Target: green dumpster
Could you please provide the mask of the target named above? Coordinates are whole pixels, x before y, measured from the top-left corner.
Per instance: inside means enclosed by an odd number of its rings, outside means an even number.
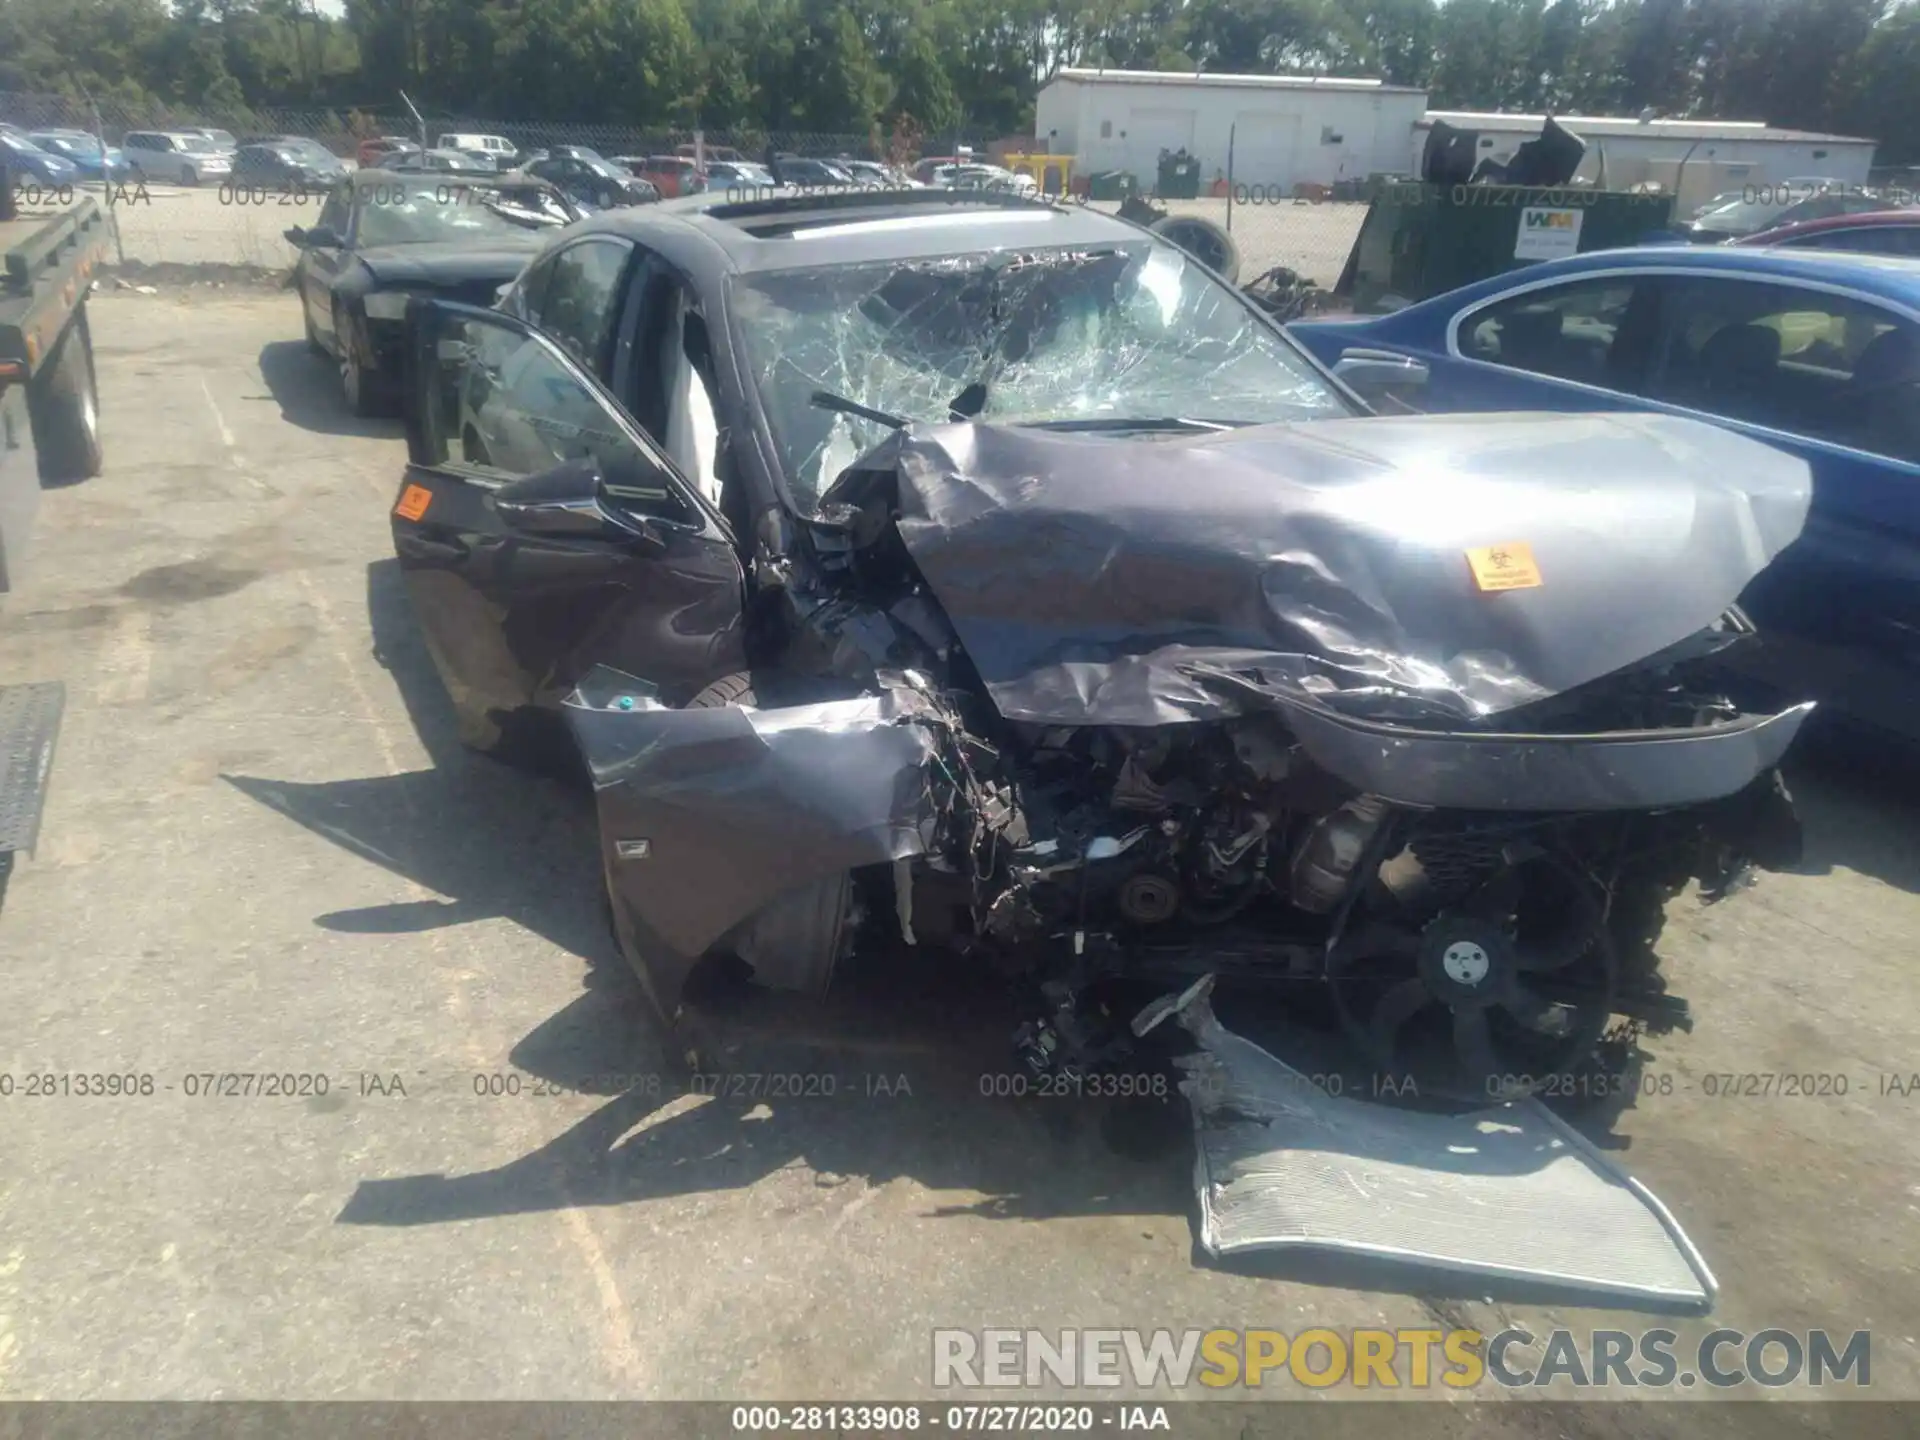
[[[1575,186],[1557,188],[1408,182],[1382,184],[1378,187],[1335,292],[1358,313],[1380,313],[1547,258],[1635,244],[1670,225],[1672,197],[1604,191]]]
[[[1158,166],[1156,194],[1161,199],[1193,199],[1198,197],[1200,181],[1200,167],[1198,159],[1183,150],[1161,153]]]
[[[1109,170],[1091,173],[1088,178],[1087,197],[1093,201],[1103,201],[1122,202],[1136,194],[1138,187],[1134,176],[1129,172],[1121,170]]]

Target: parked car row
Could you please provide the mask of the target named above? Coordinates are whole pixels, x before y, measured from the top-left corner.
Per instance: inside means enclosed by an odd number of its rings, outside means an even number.
[[[226,180],[232,173],[236,145],[228,132],[207,130],[131,131],[124,136],[119,147],[104,146],[97,136],[76,128],[51,128],[29,132],[10,125],[0,125],[0,148],[5,151],[10,168],[50,185],[69,185],[84,181],[150,180],[190,185]]]
[[[730,147],[679,146],[674,153],[603,155],[591,147],[571,144],[522,149],[502,135],[447,131],[430,148],[398,134],[366,137],[354,148],[356,166],[400,173],[487,174],[522,171],[557,185],[581,205],[596,210],[722,189],[915,188],[922,185],[1035,192],[1032,178],[965,158],[924,161],[913,172],[866,159],[813,157],[783,153],[755,162]],[[313,187],[339,180],[351,168],[317,139],[290,135],[265,135],[236,140],[231,132],[209,128],[129,131],[118,149],[108,149],[81,130],[56,130],[28,133],[0,126],[0,142],[17,151],[14,167],[52,185],[100,177],[196,185],[234,181]]]

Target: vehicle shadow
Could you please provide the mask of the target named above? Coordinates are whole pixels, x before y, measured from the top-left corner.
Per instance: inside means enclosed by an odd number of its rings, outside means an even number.
[[[256,359],[263,379],[284,420],[303,429],[321,434],[389,438],[399,433],[402,423],[397,419],[355,417],[348,409],[342,395],[339,376],[331,358],[310,352],[303,340],[272,341],[262,347]]]
[[[1019,995],[979,967],[916,951],[861,956],[823,1002],[746,989],[697,1012],[703,1069],[690,1075],[606,930],[591,795],[474,757],[458,744],[454,715],[413,620],[396,561],[369,566],[366,598],[375,651],[393,677],[432,769],[308,786],[233,774],[228,783],[357,855],[449,898],[322,914],[315,922],[333,929],[397,933],[504,915],[586,962],[581,994],[530,1030],[509,1055],[525,1082],[604,1098],[588,1115],[537,1149],[490,1170],[364,1179],[336,1217],[340,1223],[397,1228],[741,1190],[799,1166],[822,1188],[907,1178],[935,1195],[929,1214],[1030,1220],[1098,1216],[1189,1216],[1193,1208],[1191,1118],[1157,1039],[1128,1067],[1142,1096],[1114,1099],[1067,1087],[1048,1095],[1015,1063],[1010,1037],[1024,1015]],[[1540,1288],[1322,1255],[1215,1261],[1195,1246],[1195,1264],[1309,1284],[1407,1294],[1430,1302],[1494,1294],[1517,1301],[1536,1298]],[[1258,1037],[1304,1071],[1328,1067],[1340,1046],[1308,1013],[1287,1037],[1263,1024]]]
[[[1911,753],[1887,739],[1834,730],[1805,735],[1790,754],[1787,773],[1805,835],[1805,853],[1796,873],[1820,876],[1844,869],[1875,878],[1909,893],[1920,894],[1920,753]]]
[[[322,928],[355,933],[411,933],[493,917],[509,917],[562,949],[597,964],[614,953],[603,917],[596,824],[590,794],[529,776],[470,752],[458,743],[453,712],[413,620],[397,562],[388,558],[368,566],[367,601],[375,655],[394,678],[410,719],[432,762],[432,769],[310,785],[231,773],[222,778],[243,793],[348,850],[445,897],[325,913],[315,920]]]

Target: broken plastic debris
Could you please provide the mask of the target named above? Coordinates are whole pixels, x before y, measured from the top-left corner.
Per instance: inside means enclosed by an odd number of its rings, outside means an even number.
[[[1538,1101],[1530,1099],[1460,1115],[1418,1112],[1332,1095],[1257,1045],[1222,1026],[1210,1008],[1211,976],[1142,1009],[1132,1026],[1141,1035],[1175,1016],[1200,1047],[1177,1061],[1194,1120],[1201,1243],[1214,1256],[1302,1249],[1330,1251],[1487,1277],[1529,1281],[1630,1301],[1712,1303],[1718,1287],[1704,1259],[1659,1200]]]

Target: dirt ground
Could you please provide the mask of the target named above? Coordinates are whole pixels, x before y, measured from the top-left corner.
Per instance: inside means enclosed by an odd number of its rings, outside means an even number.
[[[1681,901],[1669,922],[1668,975],[1699,1017],[1695,1031],[1646,1042],[1649,1091],[1600,1135],[1695,1236],[1722,1285],[1715,1315],[1654,1320],[1481,1285],[1331,1264],[1234,1269],[1196,1255],[1186,1149],[1126,1145],[1099,1104],[985,1099],[978,1076],[1008,1069],[999,1002],[884,979],[821,1013],[773,1008],[740,1022],[757,1068],[831,1069],[836,1097],[798,1101],[677,1096],[659,1034],[603,931],[590,798],[463,753],[398,582],[386,522],[405,456],[397,425],[348,418],[327,365],[305,352],[292,297],[117,294],[94,301],[109,469],[99,480],[46,494],[32,572],[0,613],[0,681],[64,680],[69,702],[38,854],[19,863],[0,923],[0,1075],[108,1073],[155,1077],[153,1094],[0,1098],[0,1398],[758,1398],[929,1397],[932,1327],[1526,1326],[1673,1326],[1687,1343],[1713,1328],[1872,1331],[1872,1394],[1920,1397],[1920,1099],[1887,1084],[1920,1069],[1920,804],[1863,749],[1796,774],[1810,858],[1712,910]],[[1448,1421],[1449,1433],[1750,1435],[1836,1429],[1790,1407],[1677,1402]],[[1709,1074],[1845,1075],[1844,1096],[1709,1096]],[[236,1072],[328,1077],[325,1095],[210,1098],[198,1078]]]

